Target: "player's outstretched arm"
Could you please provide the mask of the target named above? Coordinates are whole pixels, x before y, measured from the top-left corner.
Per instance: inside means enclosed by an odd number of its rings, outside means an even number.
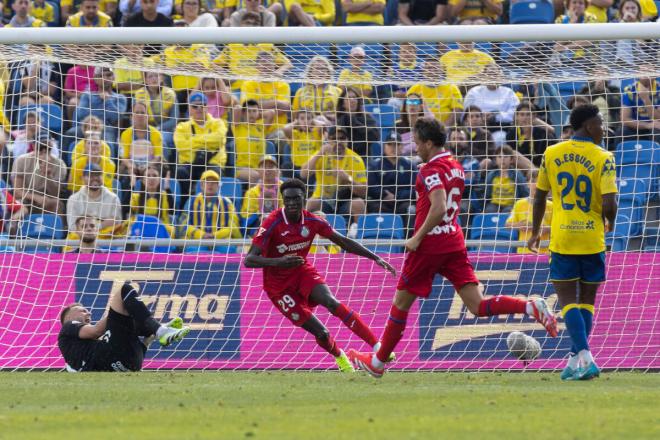
[[[548,191],[543,191],[537,187],[533,204],[532,225],[532,232],[527,245],[528,249],[534,253],[538,253],[540,242],[541,225],[545,214]]]
[[[244,266],[250,268],[278,267],[285,268],[291,268],[300,266],[305,262],[304,258],[297,255],[288,255],[281,257],[271,258],[262,256],[262,249],[253,243],[250,249],[244,260]]]
[[[396,270],[386,261],[366,248],[358,242],[342,235],[336,232],[335,232],[327,238],[347,252],[370,259],[374,261],[393,275],[396,275]]]

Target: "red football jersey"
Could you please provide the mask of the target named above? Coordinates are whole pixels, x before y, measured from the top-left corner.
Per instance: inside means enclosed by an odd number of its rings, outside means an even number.
[[[262,256],[271,258],[289,255],[296,255],[306,258],[314,239],[317,234],[326,238],[334,233],[332,226],[325,220],[305,210],[299,223],[290,223],[286,218],[283,207],[272,212],[263,222],[258,232],[253,239],[252,243],[262,248]],[[264,267],[264,291],[275,290],[286,282],[293,272],[299,271],[302,267],[292,268]],[[310,265],[307,261],[304,265]]]
[[[416,182],[417,201],[416,207],[415,232],[417,232],[426,219],[431,206],[429,196],[430,192],[440,189],[444,189],[447,195],[447,211],[440,223],[434,227],[422,241],[417,251],[421,253],[434,254],[442,254],[466,249],[463,233],[457,219],[464,187],[465,176],[461,164],[452,157],[448,151],[436,155],[420,168]]]

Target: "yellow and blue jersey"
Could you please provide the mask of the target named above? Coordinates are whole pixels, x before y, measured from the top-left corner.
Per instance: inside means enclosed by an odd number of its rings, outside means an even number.
[[[646,121],[650,120],[646,106],[639,96],[638,92],[639,82],[636,82],[629,86],[625,87],[622,96],[622,106],[630,107],[632,114],[631,116],[633,120],[642,121]],[[651,97],[653,108],[660,108],[660,81],[656,80],[651,83]]]
[[[214,238],[218,239],[231,238],[239,238],[241,237],[239,220],[234,206],[230,198],[219,196],[211,198],[206,198],[203,193],[198,193],[192,200],[189,213],[184,213],[185,233],[185,237],[199,239],[203,238],[206,233],[213,234]]]
[[[574,255],[586,255],[595,254],[605,251],[605,237],[602,210],[602,198],[604,194],[616,193],[616,169],[613,155],[592,142],[590,138],[573,137],[569,140],[553,145],[545,151],[536,187],[543,191],[551,191],[554,200],[550,242],[550,250],[554,253]]]
[[[87,22],[82,12],[79,12],[69,17],[66,23],[66,27],[111,27],[113,26],[111,17],[104,13],[99,11],[96,18],[93,21]]]

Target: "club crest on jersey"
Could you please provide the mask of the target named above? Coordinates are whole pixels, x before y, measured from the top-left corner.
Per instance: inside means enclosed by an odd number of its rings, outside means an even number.
[[[293,313],[292,312],[291,317],[294,321],[298,321],[300,318],[299,314],[297,313]]]
[[[285,253],[287,251],[288,247],[286,244],[281,244],[277,246],[277,249],[279,253]]]
[[[301,236],[305,238],[309,236],[310,232],[308,228],[306,226],[302,226],[300,234],[301,234]]]

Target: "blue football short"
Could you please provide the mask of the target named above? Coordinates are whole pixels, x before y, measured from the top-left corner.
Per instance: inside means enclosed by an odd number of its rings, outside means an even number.
[[[576,255],[562,254],[551,252],[550,259],[550,281],[580,281],[588,283],[600,283],[604,282],[606,278],[605,271],[605,252],[583,255]]]

